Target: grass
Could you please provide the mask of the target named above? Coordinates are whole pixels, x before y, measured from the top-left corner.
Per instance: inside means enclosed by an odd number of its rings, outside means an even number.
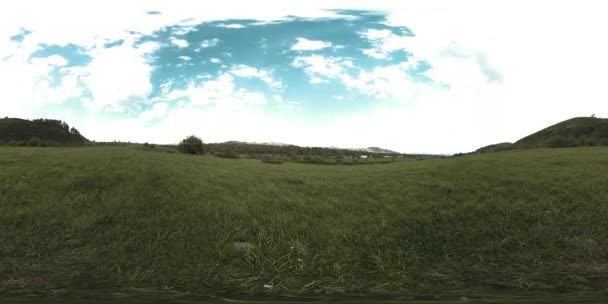
[[[122,147],[44,148],[2,147],[0,155],[0,294],[147,290],[151,292],[274,296],[356,295],[422,298],[458,298],[490,293],[529,293],[608,292],[608,148],[596,148],[520,150],[424,161],[406,160],[394,163],[363,166],[327,166],[291,163],[274,166],[255,160],[196,156],[128,146]],[[253,245],[246,250],[234,249],[234,241]]]

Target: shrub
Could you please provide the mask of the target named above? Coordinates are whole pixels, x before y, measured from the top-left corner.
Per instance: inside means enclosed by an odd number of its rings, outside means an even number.
[[[574,139],[567,137],[557,136],[553,136],[547,140],[546,145],[547,147],[554,148],[572,147],[577,145],[576,141]]]
[[[201,139],[193,135],[192,135],[190,136],[189,136],[178,144],[178,150],[183,153],[192,154],[204,154],[204,152],[203,143]]]
[[[240,158],[238,154],[234,151],[229,151],[225,152],[219,152],[215,153],[216,156],[224,158],[237,159],[239,159]]]
[[[11,140],[8,144],[8,146],[17,146],[18,144],[18,142],[13,140]]]
[[[285,160],[281,158],[275,157],[268,155],[266,155],[261,158],[261,159],[263,163],[276,164],[282,164]]]
[[[145,141],[144,146],[148,147],[146,146],[149,146],[148,142],[146,142]]]
[[[284,162],[280,159],[269,158],[266,158],[262,159],[263,164],[264,163],[275,164],[281,164]]]
[[[36,137],[31,137],[27,143],[28,147],[29,146],[35,147],[40,146],[41,142],[42,142],[40,138]]]

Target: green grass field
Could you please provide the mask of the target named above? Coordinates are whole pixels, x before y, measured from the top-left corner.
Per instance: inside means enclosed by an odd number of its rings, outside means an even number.
[[[523,293],[608,292],[608,147],[586,148],[519,150],[423,161],[403,160],[395,163],[363,166],[331,166],[289,163],[278,165],[245,159],[234,160],[207,156],[195,156],[128,146],[122,147],[52,148],[0,147],[0,294],[40,293],[49,294],[99,291],[124,292],[150,292],[276,296],[350,295],[460,298],[492,293],[515,294]],[[234,242],[245,242],[247,249],[235,249]]]

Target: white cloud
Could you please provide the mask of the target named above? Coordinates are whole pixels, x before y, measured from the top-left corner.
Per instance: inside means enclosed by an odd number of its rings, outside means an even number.
[[[90,91],[93,99],[84,105],[91,111],[98,111],[104,109],[118,112],[122,112],[135,105],[146,100],[152,91],[152,85],[150,79],[150,75],[152,68],[146,61],[147,54],[159,46],[155,43],[150,42],[135,48],[131,43],[124,43],[120,46],[95,51],[92,62],[84,69],[85,73],[84,82],[86,86]]]
[[[216,26],[220,27],[234,29],[240,29],[245,28],[245,26],[241,24],[235,23],[232,23],[228,24],[219,24]]]
[[[216,46],[219,44],[220,40],[216,38],[211,39],[203,40],[200,45],[201,48],[207,48]]]
[[[183,39],[179,39],[175,37],[172,37],[171,36],[170,41],[172,44],[181,48],[185,48],[189,46],[189,42]]]
[[[241,89],[234,93],[235,97],[242,99],[251,104],[256,105],[262,105],[266,103],[267,102],[265,97],[262,93],[256,92],[249,92],[245,89]]]
[[[297,42],[296,43],[292,45],[291,50],[294,51],[312,51],[319,50],[331,47],[333,43],[329,42],[316,40],[311,40],[304,38],[297,38]]]
[[[169,105],[165,102],[161,102],[154,104],[149,110],[142,112],[139,116],[139,120],[145,123],[148,122],[153,121],[153,120],[162,118],[167,114],[169,109]]]
[[[223,62],[218,58],[210,58],[210,62],[216,64],[220,64]]]
[[[372,49],[364,49],[363,53],[371,57],[378,59],[385,59],[390,58],[390,53],[397,51],[404,51],[408,39],[412,40],[412,37],[394,34],[391,30],[385,29],[380,30],[376,29],[369,29],[361,34],[362,37],[368,39],[372,45]]]
[[[312,84],[318,84],[325,83],[329,83],[329,81],[325,79],[319,78],[321,77],[311,76],[309,82]]]
[[[48,63],[50,65],[57,67],[59,67],[67,65],[68,63],[67,59],[59,55],[55,54],[53,54],[45,59]],[[39,59],[34,59],[37,60],[41,60]]]
[[[385,59],[388,57],[386,53],[381,52],[376,49],[366,49],[362,50],[363,53],[371,57],[378,59]]]
[[[181,36],[191,32],[194,32],[198,31],[196,27],[194,26],[180,26],[172,31],[173,34],[179,36]]]
[[[228,73],[224,73],[215,79],[206,80],[199,84],[194,83],[190,83],[187,88],[174,90],[166,94],[164,98],[169,101],[176,100],[187,100],[191,106],[201,106],[212,105],[216,107],[234,109],[243,108],[249,105],[264,105],[267,101],[263,93],[251,91],[243,88],[237,88],[234,82],[234,76]]]
[[[381,99],[387,99],[391,98],[403,101],[411,101],[417,92],[419,87],[425,85],[419,83],[408,76],[408,69],[415,65],[415,61],[401,63],[383,67],[376,67],[368,71],[354,65],[352,61],[344,58],[318,55],[313,55],[309,56],[300,56],[295,58],[292,63],[292,66],[304,69],[305,73],[309,75],[311,84],[329,83],[329,79],[337,80],[349,89],[355,90],[359,93]]]
[[[80,97],[84,91],[79,85],[80,74],[68,68],[63,67],[69,63],[63,56],[53,55],[43,58],[36,57],[29,60],[30,53],[37,48],[30,45],[22,44],[14,48],[11,54],[4,59],[0,59],[0,83],[3,87],[0,91],[0,111],[5,115],[14,116],[29,117],[32,110],[53,104],[60,104],[71,98]]]
[[[81,97],[84,92],[84,88],[79,84],[79,75],[73,73],[69,73],[61,78],[58,85],[54,86],[47,80],[42,80],[37,83],[36,88],[33,92],[33,95],[36,100],[43,103],[54,103],[56,104],[64,102],[72,98]]]
[[[345,73],[346,69],[353,66],[352,61],[343,58],[314,54],[316,55],[304,56],[298,56],[292,61],[291,65],[297,68],[303,68],[308,75],[312,77],[319,77],[334,78],[339,77]]]
[[[281,81],[273,79],[270,71],[261,69],[257,69],[257,68],[241,64],[234,66],[230,69],[230,73],[236,76],[246,78],[259,78],[272,88],[275,89],[281,89],[282,85]]]
[[[297,110],[301,110],[301,103],[299,102],[288,100],[284,100],[281,95],[273,95],[273,100],[276,105],[281,109],[286,109],[290,110],[294,109]]]
[[[191,61],[192,59],[191,57],[187,56],[179,56],[178,58],[184,61]]]

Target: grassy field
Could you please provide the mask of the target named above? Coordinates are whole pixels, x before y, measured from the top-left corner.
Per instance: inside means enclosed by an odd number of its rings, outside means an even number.
[[[98,291],[121,293],[153,292],[202,294],[281,295],[393,295],[422,298],[456,298],[495,293],[510,294],[529,293],[608,292],[608,147],[586,148],[521,150],[422,161],[405,160],[394,163],[363,166],[330,166],[290,163],[278,165],[245,159],[235,160],[206,156],[197,156],[128,147],[46,148],[0,147],[0,294],[37,293],[53,294]]]

